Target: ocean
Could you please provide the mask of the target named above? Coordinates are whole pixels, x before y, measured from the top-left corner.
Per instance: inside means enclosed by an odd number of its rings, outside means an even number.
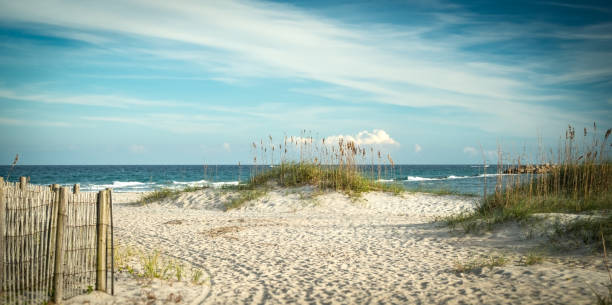
[[[181,188],[187,186],[200,186],[207,185],[215,187],[247,181],[252,173],[270,168],[269,166],[233,165],[72,165],[17,165],[11,170],[11,166],[0,166],[0,175],[11,181],[18,181],[20,176],[30,177],[30,183],[42,185],[55,184],[68,185],[80,184],[82,191],[96,191],[107,188],[112,188],[116,192],[141,192],[164,188]],[[388,165],[381,165],[379,177],[377,165],[372,166],[362,166],[363,172],[384,183],[399,183],[410,190],[419,190],[428,191],[447,190],[464,194],[481,195],[484,189],[485,176],[487,180],[487,192],[491,193],[495,187],[496,165],[491,165],[486,168],[482,165],[396,165],[392,167]]]

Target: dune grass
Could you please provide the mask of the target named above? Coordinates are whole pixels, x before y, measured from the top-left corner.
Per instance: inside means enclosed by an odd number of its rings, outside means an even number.
[[[140,199],[140,203],[144,205],[149,203],[166,199],[172,199],[176,198],[182,194],[188,192],[192,192],[208,188],[208,186],[187,186],[187,187],[179,189],[164,188],[155,190],[151,192],[144,194]]]
[[[202,270],[195,268],[185,269],[188,265],[178,260],[162,255],[159,250],[145,251],[131,246],[123,245],[117,245],[114,249],[115,264],[118,272],[126,272],[135,277],[146,279],[159,279],[169,281],[185,281],[189,278],[189,282],[199,285],[204,283],[201,279],[203,274]]]
[[[315,139],[305,131],[298,137],[285,137],[281,143],[275,144],[271,136],[268,141],[259,140],[259,144],[253,142],[252,147],[254,155],[253,162],[256,166],[249,182],[250,187],[256,187],[272,183],[284,187],[311,185],[323,190],[333,190],[340,191],[350,194],[358,194],[370,191],[387,191],[395,193],[403,192],[403,188],[397,184],[385,184],[377,181],[394,171],[394,162],[390,155],[377,150],[372,146],[358,144],[353,141],[340,138],[334,140],[325,138]],[[264,167],[257,167],[258,161],[263,163]]]
[[[526,256],[521,259],[521,261],[525,266],[529,266],[542,263],[544,261],[544,257],[540,254],[535,252],[529,252]]]
[[[586,243],[598,244],[599,237],[602,233],[608,241],[612,240],[612,222],[610,216],[612,209],[612,163],[609,158],[609,150],[608,139],[612,130],[607,130],[603,138],[597,138],[595,131],[591,144],[583,139],[581,148],[576,145],[575,130],[571,125],[567,131],[564,145],[560,147],[557,153],[557,162],[552,163],[547,172],[542,174],[511,175],[504,178],[498,174],[495,193],[483,198],[481,205],[474,213],[453,216],[446,219],[446,223],[452,227],[459,225],[467,232],[473,232],[484,228],[491,229],[495,224],[510,221],[526,221],[533,213],[571,213],[575,214],[596,213],[604,217],[570,223],[562,229],[557,230],[559,235],[578,236]],[[499,160],[498,172],[504,167]],[[520,159],[513,163],[520,167]],[[589,134],[584,128],[584,138]]]
[[[337,166],[325,166],[317,164],[301,163],[283,163],[275,167],[263,171],[252,177],[247,184],[226,187],[226,189],[241,191],[237,196],[225,204],[226,209],[234,209],[243,206],[246,202],[257,199],[265,195],[271,186],[290,187],[311,186],[316,187],[320,190],[329,190],[340,191],[352,197],[359,197],[363,192],[376,191],[390,192],[397,195],[404,191],[403,186],[396,184],[386,184],[377,182],[372,179],[367,178],[359,172],[349,168]]]
[[[412,193],[424,193],[436,195],[441,196],[450,196],[448,195],[454,196],[477,197],[479,196],[475,194],[465,193],[463,193],[459,191],[448,188],[441,187],[435,188],[419,186],[415,188],[406,188],[406,191]]]
[[[376,191],[390,192],[394,194],[399,194],[405,191],[401,184],[377,182],[383,176],[394,170],[393,160],[389,154],[385,155],[380,151],[375,151],[373,147],[367,146],[361,146],[352,141],[345,141],[342,137],[334,141],[325,138],[317,140],[303,132],[300,137],[285,137],[281,143],[275,144],[270,136],[268,141],[261,140],[257,143],[252,143],[253,161],[254,166],[248,183],[225,188],[244,192],[226,204],[227,209],[238,208],[248,201],[261,197],[271,186],[286,187],[312,186],[322,191],[327,190],[339,191],[356,198],[365,192]]]
[[[334,190],[344,192],[348,194],[358,194],[371,191],[384,191],[398,193],[404,191],[399,184],[386,184],[377,182],[372,179],[366,178],[360,171],[353,167],[334,165],[335,166],[307,163],[297,163],[287,162],[259,174],[253,177],[250,182],[251,187],[265,186],[271,182],[282,187],[294,187],[308,185],[314,186],[324,190]]]
[[[501,255],[494,255],[486,257],[482,257],[469,260],[465,262],[455,262],[453,270],[457,273],[479,273],[485,268],[493,269],[494,267],[498,267],[503,266],[508,263],[509,259]]]
[[[244,205],[246,202],[258,199],[258,198],[262,197],[267,193],[265,189],[243,189],[238,195],[238,196],[225,203],[224,204],[225,210],[229,210],[238,208]]]

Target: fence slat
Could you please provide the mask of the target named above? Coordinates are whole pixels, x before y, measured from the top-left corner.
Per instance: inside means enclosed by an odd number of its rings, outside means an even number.
[[[64,249],[63,240],[66,216],[66,211],[68,188],[63,186],[60,190],[58,203],[57,216],[56,241],[55,248],[54,285],[54,301],[57,305],[60,303],[63,297],[63,267]]]
[[[6,206],[5,191],[4,182],[2,177],[0,177],[0,295],[2,295],[4,291],[5,281],[5,257],[6,243],[5,239],[6,217]]]
[[[98,213],[97,226],[97,265],[96,286],[96,290],[102,291],[106,291],[106,246],[107,248],[106,239],[107,199],[108,191],[100,191],[98,194],[97,215]]]
[[[109,206],[110,229],[111,247],[110,246],[111,253],[111,295],[114,295],[114,273],[115,269],[114,268],[115,264],[114,249],[114,236],[113,211],[112,190],[113,189],[108,189],[108,191],[109,199],[108,197],[109,202],[108,206]]]
[[[27,186],[27,177],[20,177],[20,189],[23,191],[25,191]]]

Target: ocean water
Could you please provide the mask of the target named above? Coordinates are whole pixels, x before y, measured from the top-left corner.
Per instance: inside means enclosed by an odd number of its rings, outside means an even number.
[[[17,165],[11,171],[10,166],[0,166],[0,175],[11,181],[18,181],[20,176],[30,177],[30,183],[44,185],[57,183],[63,185],[81,184],[81,191],[96,191],[107,188],[112,188],[117,192],[135,192],[148,191],[161,188],[181,188],[187,186],[198,186],[207,185],[215,187],[247,181],[252,173],[270,168],[269,166],[262,166],[212,165],[205,166],[199,165],[103,165],[81,166],[63,165],[59,166],[51,165]],[[411,190],[449,190],[461,193],[478,195],[483,193],[486,178],[488,192],[493,192],[495,185],[497,166],[493,165],[486,168],[481,165],[396,165],[392,167],[388,165],[381,166],[379,175],[379,167],[375,165],[360,168],[367,175],[372,175],[375,179],[385,183],[399,183]]]

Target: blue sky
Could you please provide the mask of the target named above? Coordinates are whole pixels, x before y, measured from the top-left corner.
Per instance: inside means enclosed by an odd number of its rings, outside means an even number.
[[[306,130],[319,137],[350,137],[362,143],[372,143],[391,154],[397,163],[418,164],[481,163],[480,145],[493,162],[498,142],[509,152],[535,149],[539,136],[545,144],[555,148],[568,123],[580,129],[597,121],[602,131],[612,125],[612,7],[608,2],[506,1],[337,1],[266,2],[262,1],[1,1],[0,11],[0,164],[9,164],[18,152],[21,164],[230,164],[250,162],[250,143],[271,135],[276,139]]]

